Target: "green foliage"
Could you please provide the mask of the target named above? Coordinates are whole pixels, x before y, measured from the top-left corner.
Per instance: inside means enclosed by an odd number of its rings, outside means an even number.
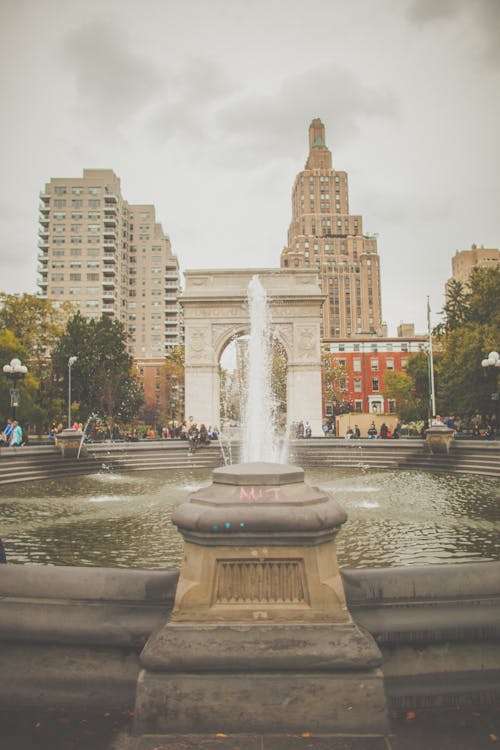
[[[18,380],[16,386],[19,390],[20,394],[19,406],[17,410],[17,416],[21,422],[33,424],[38,421],[39,413],[37,407],[38,380],[32,372],[28,372],[24,378]],[[11,330],[0,329],[0,365],[9,364],[14,357],[25,361],[25,351],[21,343],[16,337]],[[0,418],[5,422],[6,417],[11,415],[11,405],[10,390],[14,384],[12,380],[2,373],[0,380]]]
[[[493,412],[492,393],[498,390],[496,379],[499,375],[493,370],[484,373],[481,362],[491,350],[499,350],[500,312],[500,267],[477,268],[471,275],[467,288],[462,290],[459,307],[458,300],[451,306],[446,305],[444,309],[445,318],[440,339],[442,354],[436,368],[438,379],[437,395],[438,409],[441,413],[452,413],[466,418],[479,413],[486,417]],[[460,309],[460,317],[456,312]]]
[[[98,414],[109,422],[117,421],[126,422],[134,418],[143,402],[142,390],[133,374],[133,361],[127,352],[125,331],[121,323],[104,316],[97,320],[88,321],[78,312],[69,321],[52,356],[54,371],[62,387],[67,390],[69,373],[68,362],[70,357],[76,355],[77,359],[72,368],[72,399],[79,403],[79,416],[83,422],[91,413]]]
[[[0,293],[0,329],[9,329],[22,344],[27,359],[37,361],[46,356],[57,342],[63,330],[70,311],[74,309],[72,304],[65,303],[57,308],[51,301],[29,294],[20,295]]]
[[[322,351],[321,355],[322,373],[322,398],[324,403],[330,403],[333,401],[341,402],[345,395],[341,388],[341,379],[345,377],[345,368],[339,364],[337,356],[327,351]]]

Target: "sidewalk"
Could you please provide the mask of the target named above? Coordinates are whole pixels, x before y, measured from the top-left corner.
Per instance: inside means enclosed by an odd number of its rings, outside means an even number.
[[[132,712],[104,712],[100,715],[55,710],[48,712],[18,712],[0,713],[0,748],[7,750],[119,750],[134,747],[125,739],[132,726]],[[500,747],[500,706],[490,706],[477,709],[436,709],[394,714],[392,718],[392,737],[386,747],[390,750],[493,750]],[[175,750],[377,750],[381,747],[379,739],[360,744],[346,739],[328,740],[314,734],[313,727],[299,735],[264,737],[244,733],[235,738],[222,733],[174,739],[165,744],[159,736],[137,744],[137,750],[149,748]]]

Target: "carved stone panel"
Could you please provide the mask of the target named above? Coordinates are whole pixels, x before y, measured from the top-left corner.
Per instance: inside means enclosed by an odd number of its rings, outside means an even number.
[[[251,604],[267,605],[278,604],[309,604],[306,587],[302,560],[267,559],[260,561],[249,559],[217,561],[217,565],[214,603],[226,605],[231,604]]]

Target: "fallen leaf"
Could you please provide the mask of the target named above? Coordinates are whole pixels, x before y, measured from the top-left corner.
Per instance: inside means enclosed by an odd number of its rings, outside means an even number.
[[[41,722],[36,722],[34,725],[37,729],[41,727]]]
[[[227,735],[223,733],[216,733],[215,737],[227,737]]]
[[[489,739],[494,742],[496,742],[498,739],[497,735],[496,735],[492,733],[489,735]]]
[[[299,736],[306,738],[311,737],[311,734],[308,732],[304,732]]]
[[[410,712],[407,712],[406,717],[407,720],[412,720],[416,718],[416,713],[412,711],[408,711]]]

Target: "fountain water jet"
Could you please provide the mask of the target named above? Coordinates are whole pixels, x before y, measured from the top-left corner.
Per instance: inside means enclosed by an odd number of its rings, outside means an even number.
[[[273,395],[271,382],[272,358],[270,315],[266,291],[260,281],[258,275],[254,275],[248,286],[248,297],[250,320],[250,332],[247,355],[247,370],[248,374],[245,405],[244,406],[242,459],[244,463],[263,461],[286,463],[287,459],[286,440],[281,442],[277,433],[276,401]]]

